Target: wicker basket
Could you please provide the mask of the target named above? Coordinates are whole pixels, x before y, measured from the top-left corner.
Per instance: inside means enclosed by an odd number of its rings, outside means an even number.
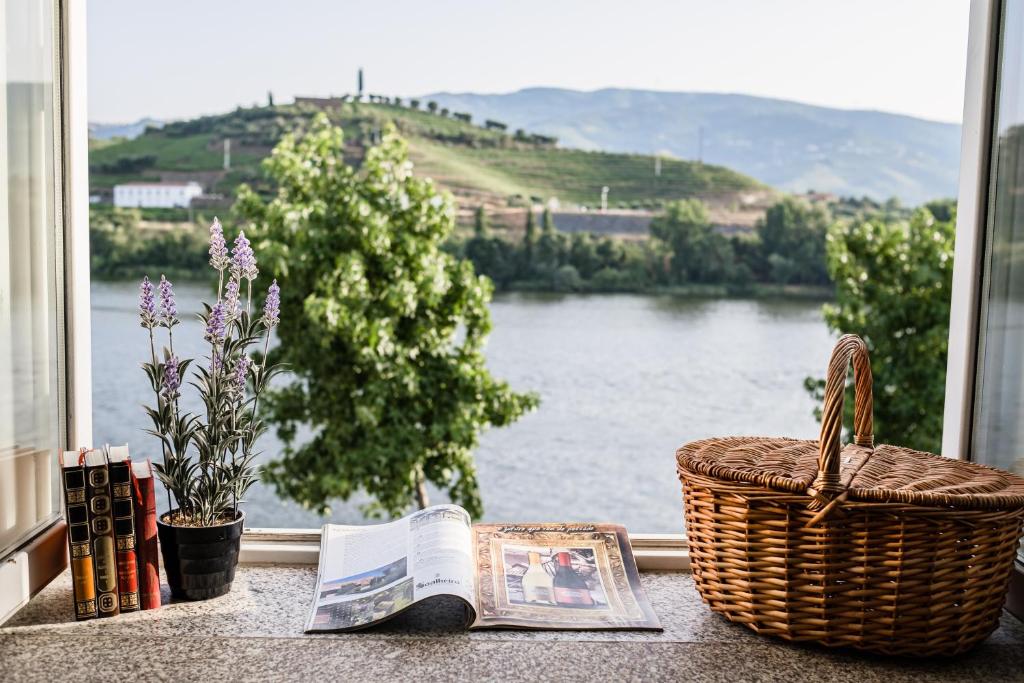
[[[861,338],[848,334],[838,341],[828,367],[820,441],[741,437],[704,440],[688,444],[677,451],[677,470],[682,483],[692,572],[700,594],[713,610],[758,632],[796,641],[814,641],[830,646],[847,646],[891,654],[917,655],[954,654],[970,649],[997,628],[1024,519],[1024,479],[1000,470],[893,446],[873,446],[871,375],[867,349]],[[856,396],[853,444],[840,448],[845,379],[853,358]]]

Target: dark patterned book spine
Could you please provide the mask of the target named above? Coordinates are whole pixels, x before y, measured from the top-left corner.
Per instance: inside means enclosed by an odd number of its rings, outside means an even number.
[[[96,590],[93,567],[93,558],[86,497],[86,481],[84,468],[79,462],[80,453],[76,451],[64,452],[61,462],[61,481],[64,498],[73,589],[73,595],[76,621],[97,618]]]
[[[132,463],[132,469],[134,489],[134,507],[135,511],[140,602],[143,610],[159,608],[161,604],[158,547],[158,533],[156,520],[155,481],[149,459]]]
[[[119,606],[117,584],[117,567],[111,508],[111,498],[108,466],[105,454],[99,450],[90,450],[85,457],[85,468],[90,529],[92,537],[92,548],[94,561],[98,616],[102,618],[119,614]]]
[[[109,448],[109,471],[116,556],[119,606],[121,612],[139,611],[140,607],[137,560],[136,526],[133,504],[133,493],[131,465],[127,446]]]

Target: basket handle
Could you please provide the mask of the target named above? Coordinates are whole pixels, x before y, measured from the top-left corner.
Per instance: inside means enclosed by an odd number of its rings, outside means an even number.
[[[852,359],[855,382],[854,441],[858,446],[873,447],[873,417],[872,377],[868,350],[864,341],[858,335],[846,334],[838,340],[832,352],[827,374],[822,414],[822,422],[819,444],[818,475],[810,490],[819,503],[826,504],[843,491],[840,481],[840,467],[841,437],[844,409],[844,398],[847,372]]]

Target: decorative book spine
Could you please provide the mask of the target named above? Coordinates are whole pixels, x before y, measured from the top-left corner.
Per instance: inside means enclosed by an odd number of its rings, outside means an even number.
[[[112,516],[108,465],[104,453],[98,450],[92,450],[85,455],[85,471],[87,483],[87,496],[94,563],[98,613],[98,617],[109,617],[119,614],[119,606],[117,584],[117,569]]]
[[[160,585],[158,563],[158,533],[156,521],[155,480],[149,459],[132,463],[132,467],[136,529],[140,605],[143,610],[159,608],[161,604]]]
[[[97,618],[96,591],[86,495],[86,480],[84,468],[79,462],[79,452],[69,451],[64,453],[61,463],[61,479],[64,498],[76,621]]]
[[[137,561],[135,517],[133,506],[133,492],[131,468],[127,446],[109,448],[109,472],[112,502],[112,511],[116,551],[117,581],[120,612],[138,611],[140,607]]]

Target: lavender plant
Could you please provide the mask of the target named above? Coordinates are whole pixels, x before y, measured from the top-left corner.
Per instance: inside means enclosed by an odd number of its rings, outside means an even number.
[[[205,365],[179,358],[174,351],[173,330],[180,323],[172,283],[162,276],[156,289],[147,276],[140,285],[139,308],[140,325],[149,332],[150,361],[142,364],[154,392],[155,406],[144,407],[154,426],[147,431],[161,440],[162,459],[154,467],[167,492],[172,524],[190,526],[210,526],[233,521],[243,498],[258,476],[254,444],[266,429],[257,412],[259,397],[279,368],[265,364],[271,331],[280,322],[280,290],[275,279],[268,290],[262,315],[251,317],[252,284],[258,275],[255,256],[248,240],[240,232],[229,255],[221,223],[216,218],[210,228],[210,265],[218,274],[217,298],[213,305],[203,303],[204,312],[198,316],[210,351]],[[196,389],[204,407],[200,415],[184,411],[180,405],[182,380],[192,367],[191,385]],[[157,354],[157,338],[165,329],[167,345]],[[245,305],[242,309],[241,288],[243,279],[246,286]],[[252,356],[250,349],[262,343],[262,353]]]

